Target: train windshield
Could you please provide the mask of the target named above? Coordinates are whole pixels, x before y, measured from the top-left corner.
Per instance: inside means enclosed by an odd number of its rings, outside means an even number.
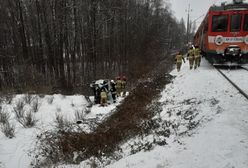
[[[228,27],[228,15],[214,15],[212,19],[212,32],[226,32]]]
[[[232,15],[231,18],[230,30],[231,32],[235,32],[240,31],[241,27],[242,16],[239,14],[234,14],[236,15]]]
[[[244,31],[248,31],[248,14],[246,14],[244,20]]]

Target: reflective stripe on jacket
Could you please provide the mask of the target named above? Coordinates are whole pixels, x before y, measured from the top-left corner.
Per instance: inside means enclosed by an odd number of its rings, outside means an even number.
[[[107,93],[103,91],[101,93],[101,98],[107,98]]]
[[[190,58],[194,58],[194,49],[190,49],[188,52],[188,57]]]
[[[178,63],[182,63],[182,60],[184,60],[183,56],[180,54],[178,55],[176,55],[176,62]]]
[[[121,80],[117,80],[116,83],[116,88],[121,88],[122,86],[122,81]]]
[[[196,48],[194,52],[194,55],[197,57],[199,57],[201,53],[200,49],[198,48]]]

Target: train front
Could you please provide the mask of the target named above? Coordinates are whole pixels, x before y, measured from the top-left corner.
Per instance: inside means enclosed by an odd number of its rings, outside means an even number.
[[[248,63],[248,4],[240,3],[233,3],[235,4],[223,5],[219,7],[216,6],[211,8],[209,12],[209,20],[208,24],[209,28],[208,35],[208,56],[211,62],[216,64],[220,63],[222,64],[226,62],[244,63]]]

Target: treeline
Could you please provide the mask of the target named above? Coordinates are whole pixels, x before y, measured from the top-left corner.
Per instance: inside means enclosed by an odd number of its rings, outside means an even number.
[[[168,4],[160,0],[1,0],[0,7],[0,90],[13,89],[17,91],[22,91],[26,89],[35,90],[46,88],[74,89],[88,83],[92,80],[99,78],[112,78],[119,74],[124,74],[130,78],[136,79],[141,75],[149,71],[161,60],[161,56],[166,54],[172,47],[180,48],[185,38],[185,27],[183,22],[178,23],[172,16]]]

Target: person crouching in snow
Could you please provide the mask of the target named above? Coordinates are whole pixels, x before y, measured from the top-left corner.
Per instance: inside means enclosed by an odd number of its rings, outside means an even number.
[[[101,99],[100,101],[101,105],[102,106],[106,106],[107,104],[107,93],[104,87],[103,89],[102,87],[100,95]]]
[[[182,60],[185,64],[185,60],[183,56],[180,52],[178,52],[175,59],[176,64],[177,68],[178,73],[179,72],[181,68],[182,64]]]

